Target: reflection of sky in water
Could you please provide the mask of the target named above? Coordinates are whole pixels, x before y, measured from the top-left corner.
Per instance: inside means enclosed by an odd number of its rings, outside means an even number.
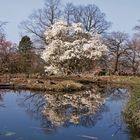
[[[106,93],[107,99],[105,104],[101,106],[100,110],[96,110],[96,106],[100,106],[103,101],[102,95],[103,95],[97,87],[94,87],[94,89],[87,91],[70,94],[49,93],[45,95],[46,94],[32,94],[31,92],[27,91],[16,92],[16,94],[12,91],[3,91],[0,95],[0,133],[8,131],[16,132],[16,135],[11,136],[7,137],[3,135],[0,135],[0,139],[5,140],[40,140],[45,140],[47,139],[52,140],[61,139],[74,140],[89,139],[87,136],[97,137],[100,140],[117,140],[119,139],[124,140],[128,140],[128,134],[126,126],[121,116],[121,112],[124,105],[128,98],[127,90],[121,89],[109,89],[107,95]],[[106,91],[105,89],[101,91]]]

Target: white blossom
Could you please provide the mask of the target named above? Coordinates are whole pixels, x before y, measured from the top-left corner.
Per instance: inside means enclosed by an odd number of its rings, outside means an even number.
[[[69,27],[65,22],[61,21],[56,23],[50,28],[45,32],[46,42],[48,42],[48,44],[42,54],[42,58],[46,61],[47,65],[45,68],[45,71],[51,73],[57,74],[58,73],[67,73],[68,71],[75,72],[81,72],[87,70],[89,70],[88,65],[90,69],[93,63],[93,62],[99,59],[108,51],[106,46],[103,44],[101,36],[99,34],[95,33],[93,35],[89,32],[84,32],[83,26],[81,23],[73,24]],[[87,69],[85,69],[85,64],[86,66]]]
[[[73,23],[73,26],[74,32],[79,33],[83,33],[84,31],[82,23]]]
[[[51,65],[49,66],[45,66],[45,72],[49,73],[50,74],[58,74],[59,73],[59,69],[56,67]]]

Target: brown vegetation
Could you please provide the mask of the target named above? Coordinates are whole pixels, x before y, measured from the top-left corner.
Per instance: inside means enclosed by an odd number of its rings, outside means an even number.
[[[12,88],[19,89],[37,90],[42,91],[68,91],[68,92],[72,91],[76,91],[83,90],[85,88],[84,85],[77,81],[73,79],[70,80],[69,78],[63,79],[58,77],[38,78],[34,78],[36,77],[32,75],[32,77],[27,77],[29,76],[24,74],[22,75],[19,74],[18,76],[12,75],[8,75],[0,76],[0,84],[6,84],[8,83],[15,86],[13,87],[12,85]],[[9,87],[11,88],[11,86]]]

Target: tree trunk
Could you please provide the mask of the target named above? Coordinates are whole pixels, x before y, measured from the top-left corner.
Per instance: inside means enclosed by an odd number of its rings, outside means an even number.
[[[118,57],[117,55],[115,62],[115,64],[114,73],[118,72]]]

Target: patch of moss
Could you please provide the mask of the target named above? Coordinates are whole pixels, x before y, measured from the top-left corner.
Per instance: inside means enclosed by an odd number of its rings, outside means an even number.
[[[57,82],[59,81],[55,82],[57,81],[52,82],[48,82],[44,81],[43,83],[36,83],[32,81],[33,82],[27,83],[25,83],[22,87],[21,84],[18,84],[17,88],[32,90],[45,91],[50,91],[59,92],[63,92],[67,91],[65,92],[78,91],[83,90],[85,88],[83,84],[70,80],[63,80],[65,81],[61,81]]]
[[[57,83],[58,84],[52,85],[48,88],[52,89],[52,91],[62,91],[66,92],[77,91],[85,89],[84,88],[83,84],[81,84],[77,82],[70,80],[66,80],[62,81]]]

